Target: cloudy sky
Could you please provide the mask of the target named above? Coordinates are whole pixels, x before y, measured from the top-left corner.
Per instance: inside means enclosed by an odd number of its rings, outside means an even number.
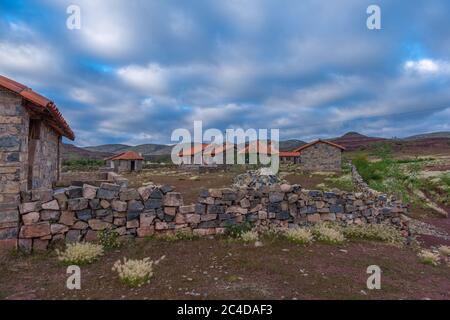
[[[82,146],[110,143],[169,143],[172,130],[179,128],[192,128],[194,120],[202,120],[205,128],[279,128],[282,139],[294,138],[306,140],[340,135],[348,131],[356,131],[369,135],[387,137],[401,137],[417,133],[450,130],[450,3],[446,0],[406,0],[402,1],[360,0],[329,1],[325,0],[192,0],[188,1],[90,0],[0,0],[0,73],[25,84],[55,101],[77,135],[75,143]],[[382,14],[382,30],[367,30],[367,6],[378,3]],[[81,30],[70,30],[66,27],[67,7],[76,3],[81,9]]]

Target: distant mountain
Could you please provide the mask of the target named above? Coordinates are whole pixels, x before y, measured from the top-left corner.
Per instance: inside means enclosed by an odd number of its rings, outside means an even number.
[[[366,136],[356,132],[348,132],[342,136],[334,139],[329,139],[329,141],[336,143],[345,147],[347,151],[351,151],[360,149],[364,149],[368,147],[372,144],[381,142],[385,142],[389,141],[388,139],[376,137],[372,137]]]
[[[78,159],[90,159],[101,160],[110,156],[114,154],[106,152],[100,152],[90,151],[83,148],[78,147],[71,144],[64,144],[66,143],[62,144],[61,154],[63,161],[65,160]]]
[[[445,138],[449,138],[450,140],[450,131],[445,131],[441,132],[437,132],[414,135],[409,137],[404,138],[404,140],[419,140],[428,139]]]
[[[172,146],[157,144],[144,144],[135,146],[131,146],[122,144],[107,144],[105,145],[93,146],[82,148],[89,151],[100,152],[106,152],[116,154],[123,152],[130,151],[134,151],[140,153],[144,155],[166,155],[171,154]]]
[[[280,141],[279,143],[279,147],[280,151],[290,151],[295,149],[301,146],[307,144],[304,141],[295,139],[291,139],[291,140]]]

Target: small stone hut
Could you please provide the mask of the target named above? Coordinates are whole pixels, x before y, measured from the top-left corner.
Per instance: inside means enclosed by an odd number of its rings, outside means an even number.
[[[18,207],[20,203],[20,194],[29,190],[48,189],[59,179],[61,142],[63,136],[71,140],[75,138],[74,134],[54,103],[50,100],[40,95],[24,85],[0,75],[0,247],[13,247],[18,236],[19,218]]]
[[[342,146],[332,142],[318,139],[320,140],[309,143],[292,151],[299,154],[296,160],[300,167],[306,171],[334,171],[338,172],[341,171],[342,157],[342,152],[346,149]]]
[[[139,154],[133,151],[127,151],[106,159],[107,165],[108,167],[113,169],[116,172],[128,172],[141,171],[142,169],[144,158]]]

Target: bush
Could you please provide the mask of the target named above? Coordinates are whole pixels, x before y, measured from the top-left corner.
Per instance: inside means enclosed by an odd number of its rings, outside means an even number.
[[[232,225],[228,225],[226,226],[227,232],[228,235],[233,238],[238,238],[244,233],[252,230],[253,226],[250,222],[246,221],[246,222],[239,224]]]
[[[285,231],[284,235],[286,239],[294,243],[301,244],[310,244],[313,240],[313,236],[312,232],[308,229],[304,228],[292,228]]]
[[[450,257],[450,248],[449,246],[445,246],[443,245],[438,248],[439,253],[444,257]]]
[[[421,250],[423,251],[419,252],[418,257],[419,257],[421,262],[425,264],[436,266],[439,264],[439,254],[433,252],[429,250]]]
[[[321,223],[317,223],[312,229],[312,233],[314,237],[317,241],[329,244],[339,244],[344,242],[345,238],[343,234],[340,230],[331,227]]]
[[[89,243],[76,243],[72,244],[68,244],[64,253],[57,249],[56,252],[59,260],[66,264],[82,265],[91,263],[96,260],[103,255],[104,251],[102,246],[97,244]]]
[[[349,225],[342,229],[344,236],[349,239],[362,239],[378,241],[386,242],[394,244],[400,244],[404,242],[404,238],[399,230],[392,226],[385,224],[363,224],[361,225]]]
[[[132,287],[139,287],[145,284],[150,282],[150,279],[153,275],[153,267],[161,262],[166,256],[162,256],[159,260],[153,261],[149,258],[145,258],[141,260],[135,260],[124,258],[123,262],[119,260],[115,262],[112,270],[117,272],[121,281],[126,284]]]
[[[157,236],[156,238],[160,239],[164,241],[173,242],[183,240],[193,240],[199,238],[191,232],[183,231],[178,231],[175,233],[168,233]]]
[[[92,159],[82,158],[80,159],[76,159],[64,160],[62,164],[65,169],[70,170],[96,170],[101,167],[105,165],[105,161],[103,160],[98,160]]]
[[[114,230],[107,229],[100,231],[97,236],[100,243],[104,248],[108,250],[113,249],[120,247],[119,234]]]
[[[259,237],[258,238],[258,233],[255,231],[247,231],[240,234],[239,239],[240,240],[247,243],[250,242],[254,242],[258,241]]]

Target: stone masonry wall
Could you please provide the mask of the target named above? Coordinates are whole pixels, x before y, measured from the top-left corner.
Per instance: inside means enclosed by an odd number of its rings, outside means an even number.
[[[314,145],[302,150],[300,154],[300,165],[302,169],[309,171],[341,171],[341,159],[342,157],[341,150],[338,148],[325,143],[318,143]]]
[[[200,193],[198,200],[195,204],[184,204],[182,195],[169,186],[160,186],[150,185],[135,189],[128,189],[125,184],[104,183],[99,187],[87,185],[56,190],[34,191],[23,194],[23,202],[20,206],[21,225],[19,237],[19,245],[24,251],[46,249],[51,241],[61,240],[70,242],[83,240],[90,241],[96,240],[98,231],[106,229],[115,229],[121,236],[144,237],[159,233],[171,233],[182,231],[202,236],[225,233],[226,226],[250,221],[258,225],[271,225],[281,227],[286,227],[322,221],[338,221],[346,224],[377,223],[386,220],[402,228],[401,213],[406,212],[406,207],[400,202],[381,195],[376,197],[367,197],[362,193],[326,192],[302,189],[299,185],[276,185],[259,189],[245,188],[230,188],[205,190]]]
[[[54,182],[58,181],[58,174],[60,165],[58,151],[60,140],[60,136],[52,129],[43,122],[40,127],[40,138],[37,142],[33,167],[33,181],[32,189],[51,188]]]
[[[27,173],[28,145],[28,132],[29,118],[27,113],[22,104],[22,99],[16,95],[7,90],[0,88],[0,247],[13,247],[17,241],[19,222],[19,216],[17,208],[20,201],[20,191],[26,190],[27,186]]]

